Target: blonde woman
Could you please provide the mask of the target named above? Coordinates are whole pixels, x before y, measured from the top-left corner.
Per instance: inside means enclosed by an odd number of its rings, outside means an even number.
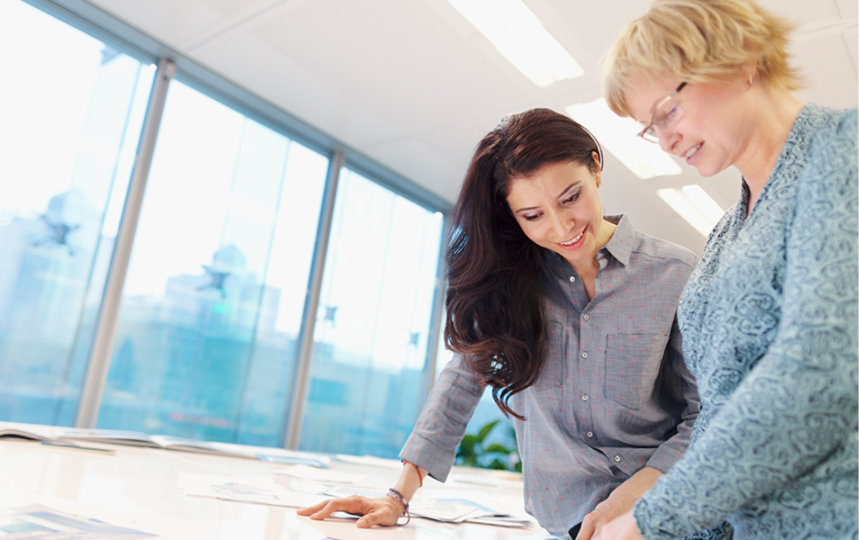
[[[857,538],[857,265],[857,113],[804,104],[793,94],[799,82],[785,55],[789,26],[751,0],[657,0],[646,15],[628,25],[610,53],[606,74],[606,97],[614,112],[634,118],[644,126],[640,133],[709,177],[732,166],[739,170],[741,197],[715,227],[681,297],[678,313],[685,359],[699,386],[701,407],[688,451],[629,512],[598,531],[597,539],[670,538],[685,535],[729,521],[735,540],[789,538]]]

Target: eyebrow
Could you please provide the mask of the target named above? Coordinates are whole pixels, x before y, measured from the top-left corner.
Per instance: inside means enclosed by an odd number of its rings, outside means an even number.
[[[572,183],[562,190],[560,194],[555,198],[560,199],[564,197],[572,190],[581,186],[582,182],[578,180]],[[536,209],[539,207],[525,207],[517,209],[513,212],[517,214],[521,212],[527,211],[531,211]]]

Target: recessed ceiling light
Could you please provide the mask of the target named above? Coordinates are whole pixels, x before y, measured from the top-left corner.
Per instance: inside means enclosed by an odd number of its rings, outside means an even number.
[[[576,61],[552,35],[547,31],[534,13],[520,0],[446,0],[485,36],[498,50],[502,55],[537,86],[544,87],[560,80],[569,79],[582,75],[584,71]]]
[[[682,193],[695,204],[695,205],[706,217],[711,224],[711,229],[721,218],[726,211],[719,205],[718,205],[700,185],[694,184],[690,185],[686,185],[681,188]]]
[[[601,145],[613,155],[640,179],[646,179],[655,177],[681,174],[682,170],[676,162],[657,145],[645,141],[635,134],[641,129],[636,122],[629,118],[621,118],[610,110],[604,100],[601,98],[592,102],[567,106],[565,110],[568,115],[594,133]]]
[[[673,188],[657,189],[657,195],[661,198],[677,213],[706,238],[725,211],[698,185],[686,185],[679,189]]]

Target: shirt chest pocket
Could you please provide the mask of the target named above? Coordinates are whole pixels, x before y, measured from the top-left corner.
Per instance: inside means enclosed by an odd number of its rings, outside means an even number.
[[[607,336],[604,371],[604,393],[605,397],[630,409],[640,409],[653,393],[663,356],[665,340],[656,334],[632,334],[620,333]]]

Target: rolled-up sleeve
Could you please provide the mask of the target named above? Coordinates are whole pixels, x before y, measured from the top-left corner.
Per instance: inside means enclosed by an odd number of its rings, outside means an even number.
[[[418,465],[424,469],[434,478],[440,481],[445,481],[454,463],[457,448],[463,437],[469,421],[482,395],[484,388],[462,355],[457,354],[443,370],[434,385],[412,432],[400,452],[400,458]]]

